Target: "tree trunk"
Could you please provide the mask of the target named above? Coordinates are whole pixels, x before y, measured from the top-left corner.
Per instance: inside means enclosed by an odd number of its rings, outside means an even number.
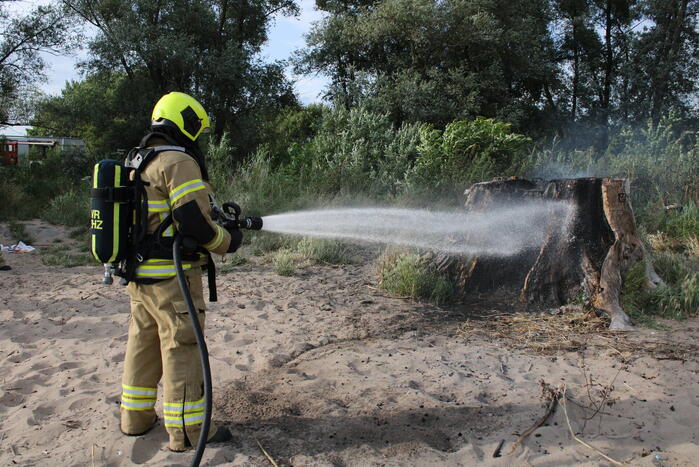
[[[443,254],[430,254],[434,265],[452,279],[459,294],[464,298],[474,293],[492,292],[503,287],[517,295],[520,302],[531,308],[557,307],[584,298],[587,305],[610,318],[612,329],[631,329],[631,322],[620,305],[620,297],[624,278],[628,270],[640,261],[646,261],[646,287],[653,288],[663,284],[655,273],[637,233],[632,209],[628,200],[628,183],[623,179],[582,178],[547,181],[532,181],[520,179],[502,180],[476,184],[466,191],[465,209],[472,211],[493,210],[501,206],[532,199],[559,200],[573,203],[574,209],[563,218],[560,211],[552,209],[549,219],[548,232],[542,245],[508,258],[451,257]]]

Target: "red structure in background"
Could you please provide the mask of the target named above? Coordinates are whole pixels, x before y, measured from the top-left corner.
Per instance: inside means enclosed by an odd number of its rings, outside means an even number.
[[[50,148],[59,147],[61,152],[68,150],[73,150],[84,151],[86,146],[83,140],[77,138],[57,137],[6,136],[0,134],[0,165],[8,165],[12,166],[23,165],[30,165],[31,163],[40,161],[46,159],[46,151]],[[30,160],[30,147],[39,148],[38,152],[34,151],[32,157],[36,160]]]
[[[18,143],[15,141],[5,141],[0,143],[0,164],[5,165],[18,165]]]

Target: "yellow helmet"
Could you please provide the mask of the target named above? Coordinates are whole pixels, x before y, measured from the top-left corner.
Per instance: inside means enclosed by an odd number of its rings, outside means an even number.
[[[207,132],[210,128],[210,123],[208,115],[201,104],[194,98],[184,93],[178,92],[170,92],[162,97],[156,104],[153,110],[151,120],[151,125],[154,129],[160,126],[175,126],[183,135],[195,142],[201,134]]]

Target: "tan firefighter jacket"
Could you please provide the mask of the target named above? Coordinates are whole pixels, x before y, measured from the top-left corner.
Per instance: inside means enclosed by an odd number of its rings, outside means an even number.
[[[145,188],[148,198],[148,234],[152,234],[167,217],[171,214],[175,228],[184,236],[194,237],[200,246],[212,253],[225,254],[231,241],[230,234],[222,227],[214,223],[211,218],[211,205],[213,198],[211,186],[202,179],[201,171],[195,160],[185,153],[177,151],[165,151],[158,154],[147,166],[140,176],[147,184]],[[142,279],[159,280],[173,278],[176,274],[173,260],[169,258],[155,258],[147,259],[136,268],[136,280]],[[206,264],[206,254],[200,253],[198,261],[184,261],[182,267],[186,270]],[[166,141],[154,137],[150,141],[149,147],[168,145]],[[174,233],[172,225],[162,233],[163,237],[172,237]]]

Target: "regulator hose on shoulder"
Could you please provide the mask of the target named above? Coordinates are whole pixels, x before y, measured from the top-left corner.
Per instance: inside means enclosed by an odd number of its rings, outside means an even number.
[[[208,351],[201,326],[198,317],[198,311],[194,304],[182,264],[182,238],[180,234],[176,234],[174,239],[173,250],[173,258],[176,269],[176,275],[190,318],[192,322],[200,355],[203,374],[205,406],[204,418],[196,448],[195,455],[190,466],[195,467],[199,466],[205,449],[211,422],[212,406],[212,387],[211,372],[209,362]]]

